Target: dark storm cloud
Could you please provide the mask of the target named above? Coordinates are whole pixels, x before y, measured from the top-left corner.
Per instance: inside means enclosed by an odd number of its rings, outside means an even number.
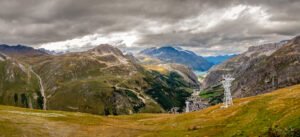
[[[293,36],[299,34],[300,28],[300,15],[300,2],[296,0],[225,0],[128,0],[32,0],[0,0],[0,43],[20,43],[38,46],[40,44],[73,39],[96,34],[124,37],[127,44],[130,43],[131,49],[145,48],[151,46],[159,46],[167,44],[177,44],[201,52],[205,52],[215,49],[226,50],[230,52],[229,48],[233,46],[245,46],[236,49],[243,50],[250,44],[260,41],[270,41]],[[229,13],[229,19],[222,19],[224,13],[239,5],[246,5],[260,8],[245,8],[237,13]],[[268,15],[268,18],[264,19],[264,15],[254,16],[262,12]]]

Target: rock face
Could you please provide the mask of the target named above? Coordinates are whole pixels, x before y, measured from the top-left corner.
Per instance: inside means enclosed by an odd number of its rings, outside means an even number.
[[[268,92],[272,90],[300,83],[300,72],[299,74],[300,66],[299,64],[300,60],[300,46],[299,42],[300,36],[288,41],[283,41],[278,43],[262,45],[257,47],[250,47],[248,51],[229,60],[211,69],[204,81],[204,86],[207,87],[218,84],[223,74],[231,74],[237,79],[233,82],[232,91],[234,97],[240,97],[251,96],[259,94]]]
[[[31,80],[27,82],[20,82],[25,83],[24,87],[20,88],[24,92],[26,96],[34,96],[33,93],[38,95],[30,101],[42,104],[43,100],[40,91],[42,84],[45,93],[47,109],[85,112],[89,113],[106,115],[111,114],[128,114],[142,112],[161,112],[176,107],[184,108],[184,101],[186,97],[190,96],[188,83],[182,76],[175,72],[164,74],[147,70],[140,65],[134,62],[126,56],[118,49],[109,45],[100,45],[99,47],[83,52],[71,53],[67,53],[59,55],[52,55],[31,48],[21,47],[21,49],[30,49],[25,51],[19,50],[13,52],[9,52],[12,47],[1,48],[0,52],[5,52],[11,59],[26,67],[17,67],[20,69],[25,68],[31,76]],[[17,105],[12,102],[7,100],[14,100],[14,93],[18,91],[0,87],[0,99],[5,98],[6,100],[0,100],[1,104]],[[24,72],[24,77],[19,75],[14,75],[14,78],[19,78],[24,81],[30,78]],[[8,76],[3,74],[0,83],[6,84]],[[37,106],[33,105],[33,108],[42,108],[43,106]],[[3,72],[12,70],[6,67]],[[15,87],[18,87],[20,83],[14,83]],[[23,105],[23,107],[29,107],[29,105]],[[6,59],[1,56],[1,60]],[[32,72],[28,71],[32,68]],[[39,82],[38,76],[41,80]]]
[[[193,69],[193,70],[204,71],[208,70],[213,64],[204,59],[203,57],[199,56],[192,52],[187,50],[184,50],[178,47],[164,46],[166,47],[155,48],[151,48],[141,51],[140,54],[142,54],[150,56],[154,58],[156,58],[166,63],[176,63],[185,65]]]
[[[233,94],[238,97],[255,95],[268,92],[276,89],[293,85],[300,83],[300,72],[299,74],[300,66],[300,37],[296,37],[280,48],[268,56],[264,59],[260,60],[249,68],[250,71],[246,71],[241,77],[237,77],[237,82],[234,83],[233,90],[237,93]]]

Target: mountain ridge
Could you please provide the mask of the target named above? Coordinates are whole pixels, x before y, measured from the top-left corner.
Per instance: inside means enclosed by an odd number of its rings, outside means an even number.
[[[185,65],[195,70],[205,71],[209,69],[213,64],[209,62],[202,57],[197,55],[193,52],[176,47],[168,46],[162,46],[164,47],[154,48],[149,48],[141,51],[139,54],[143,54],[146,55],[162,60],[163,62],[172,63],[176,63]]]
[[[10,50],[0,50],[4,52],[13,59],[25,65],[39,76],[42,82],[45,95],[41,94],[42,87],[38,85],[38,77],[35,77],[36,89],[36,93],[39,93],[39,99],[46,98],[47,102],[44,106],[40,99],[40,107],[34,106],[34,108],[42,108],[46,105],[49,110],[60,110],[86,112],[96,114],[106,115],[111,114],[127,114],[143,112],[153,112],[155,113],[167,111],[173,107],[179,107],[183,110],[185,98],[190,95],[191,88],[187,81],[180,75],[177,72],[169,71],[165,74],[146,69],[142,66],[126,56],[118,49],[110,45],[101,45],[97,47],[83,52],[74,52],[57,55],[45,54],[38,54],[38,56],[33,56],[21,50],[17,50],[18,54],[14,52],[7,52]],[[32,93],[26,93],[26,99],[36,100]],[[34,49],[30,48],[29,52],[38,53],[42,52]],[[14,103],[5,101],[2,104],[16,105]],[[5,96],[4,94],[3,98],[8,98],[13,100],[13,96]],[[12,92],[0,88],[0,92]],[[0,79],[0,83],[5,81]],[[25,100],[24,104],[29,104]],[[24,107],[29,107],[25,105]]]
[[[299,56],[300,52],[299,47],[299,36],[287,41],[281,41],[277,43],[266,44],[259,46],[254,47],[250,47],[249,50],[219,65],[211,69],[206,78],[205,79],[203,84],[206,88],[217,84],[217,81],[221,80],[223,74],[232,74],[236,78],[232,85],[232,92],[234,97],[238,97],[253,96],[259,94],[265,93],[280,88],[300,83],[300,76],[297,72],[300,68],[296,65],[300,60]]]
[[[1,52],[10,56],[15,56],[13,57],[17,56],[24,55],[23,57],[28,56],[37,56],[48,55],[48,53],[44,51],[34,49],[34,48],[28,46],[17,44],[19,45],[12,45],[0,44],[0,50]]]

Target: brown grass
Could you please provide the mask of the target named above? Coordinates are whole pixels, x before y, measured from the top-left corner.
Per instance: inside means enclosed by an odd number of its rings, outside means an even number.
[[[300,128],[300,85],[294,86],[282,89],[266,94],[253,97],[238,99],[234,99],[234,106],[227,109],[221,109],[219,105],[213,106],[203,110],[195,112],[183,114],[139,114],[119,116],[110,116],[106,117],[88,114],[57,111],[49,111],[33,110],[21,108],[5,106],[0,106],[0,133],[5,136],[56,136],[77,137],[89,136],[114,137],[155,136],[159,137],[164,136],[176,137],[189,136],[266,136],[267,132],[270,127],[278,126],[283,128],[287,127]]]

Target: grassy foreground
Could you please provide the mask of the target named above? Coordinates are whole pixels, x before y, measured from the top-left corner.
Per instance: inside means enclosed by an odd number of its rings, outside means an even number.
[[[220,105],[213,106],[198,112],[183,114],[139,114],[120,116],[109,116],[107,117],[81,113],[54,111],[47,111],[27,109],[7,106],[0,106],[0,137],[21,136],[49,136],[58,137],[62,136],[66,137],[107,136],[111,137],[116,136],[116,137],[149,136],[154,136],[158,137],[163,136],[177,137],[188,136],[268,136],[270,133],[270,128],[283,129],[291,129],[292,131],[300,128],[300,85],[294,86],[278,90],[267,94],[234,100],[234,106],[227,109],[220,109]]]

